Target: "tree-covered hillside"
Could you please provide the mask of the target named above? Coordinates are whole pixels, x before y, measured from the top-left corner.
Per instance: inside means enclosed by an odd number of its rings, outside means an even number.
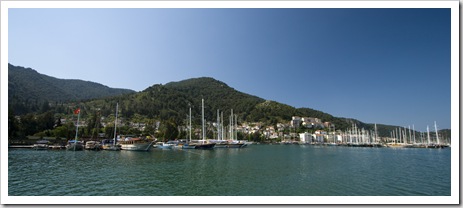
[[[297,108],[284,104],[273,101],[265,100],[233,89],[223,82],[207,77],[189,79],[178,82],[173,82],[163,85],[157,84],[150,87],[139,93],[108,98],[90,101],[82,104],[88,108],[96,108],[100,109],[103,115],[113,112],[117,102],[119,104],[122,115],[130,119],[134,117],[155,118],[161,120],[172,120],[179,125],[184,124],[190,106],[192,110],[193,119],[194,123],[200,123],[201,113],[201,99],[205,100],[205,119],[208,121],[216,121],[218,109],[224,114],[226,124],[228,124],[228,118],[232,109],[237,116],[239,122],[260,122],[266,125],[275,125],[278,123],[287,123],[291,120],[292,116],[311,117],[319,118],[323,121],[334,123],[337,129],[345,129],[351,127],[354,123],[358,128],[373,129],[374,125],[369,125],[354,119],[339,118],[320,111],[308,108]]]
[[[39,110],[44,102],[54,103],[73,102],[88,99],[100,98],[125,94],[135,93],[133,90],[111,88],[94,82],[71,79],[59,79],[38,73],[38,72],[30,68],[26,68],[9,64],[8,67],[8,100],[9,104],[17,114],[22,114]]]
[[[119,121],[121,122],[120,133],[154,135],[155,129],[165,133],[156,136],[172,138],[184,138],[186,131],[180,130],[186,126],[190,106],[192,111],[192,119],[193,125],[197,130],[201,122],[201,100],[204,99],[205,119],[209,125],[217,119],[217,110],[223,115],[224,125],[228,125],[231,109],[236,116],[238,124],[254,122],[260,125],[277,127],[278,123],[289,124],[293,116],[318,118],[323,122],[331,122],[336,130],[345,130],[355,125],[358,129],[374,130],[375,125],[364,123],[355,119],[336,117],[327,113],[309,108],[297,108],[284,104],[264,99],[238,91],[222,82],[208,77],[194,78],[181,81],[168,83],[164,85],[156,84],[138,93],[128,90],[117,90],[95,83],[76,80],[62,80],[40,74],[31,69],[9,65],[9,137],[22,137],[35,134],[60,136],[71,135],[75,119],[73,115],[73,109],[81,108],[81,120],[87,125],[82,130],[82,136],[93,136],[97,133],[104,133],[109,137],[113,131],[116,104],[119,104]],[[377,123],[377,129],[380,136],[389,136],[391,131],[398,127]],[[135,124],[141,124],[146,125],[145,130],[136,129]],[[310,129],[294,129],[290,132],[306,131]],[[214,126],[209,126],[210,134],[214,131]],[[64,119],[66,123],[59,122]]]
[[[232,108],[242,121],[247,119],[248,115],[253,111],[256,105],[264,101],[263,99],[243,93],[237,91],[221,82],[211,78],[195,78],[179,82],[173,82],[163,85],[157,84],[150,87],[139,93],[91,101],[82,104],[89,107],[95,107],[101,109],[102,113],[112,112],[115,105],[119,103],[122,114],[128,118],[131,118],[136,115],[141,115],[148,118],[156,118],[162,120],[172,119],[179,123],[186,119],[190,106],[192,110],[193,119],[198,120],[201,116],[201,99],[205,100],[205,117],[207,120],[216,119],[217,108],[227,116]]]

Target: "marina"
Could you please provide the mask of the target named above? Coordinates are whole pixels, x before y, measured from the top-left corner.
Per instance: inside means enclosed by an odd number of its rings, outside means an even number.
[[[169,6],[162,2],[135,2],[113,5],[76,2],[57,7],[44,1],[42,6],[6,3],[1,18],[8,20],[6,41],[8,46],[2,69],[3,84],[9,91],[3,94],[4,125],[4,148],[2,171],[2,204],[206,204],[275,205],[294,204],[363,204],[459,204],[459,128],[456,78],[459,74],[457,57],[458,29],[459,5],[452,1],[413,2],[387,1],[333,5],[320,2],[235,2],[223,2],[211,7],[199,2]]]

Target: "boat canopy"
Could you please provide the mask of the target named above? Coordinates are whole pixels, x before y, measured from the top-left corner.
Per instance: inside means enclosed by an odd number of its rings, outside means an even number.
[[[112,139],[104,139],[104,141],[103,139],[101,143],[104,145],[105,144],[114,144],[114,140]]]
[[[138,141],[142,139],[138,138],[134,138],[128,137],[123,140],[125,141]]]

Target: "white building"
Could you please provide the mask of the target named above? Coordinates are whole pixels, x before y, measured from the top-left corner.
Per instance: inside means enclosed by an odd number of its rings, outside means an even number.
[[[312,135],[306,132],[304,133],[300,133],[299,136],[301,142],[304,143],[310,143],[312,140]]]

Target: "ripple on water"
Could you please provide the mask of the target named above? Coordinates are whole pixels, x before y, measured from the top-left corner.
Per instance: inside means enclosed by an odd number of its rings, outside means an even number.
[[[87,151],[76,152],[52,151],[8,150],[8,195],[81,196],[216,196],[381,196],[407,196],[450,195],[450,150],[437,151],[433,150],[424,150],[376,148],[318,147],[291,145],[255,145],[242,149],[218,149],[210,151],[186,150],[153,150],[149,152],[138,152],[122,151],[118,152],[104,151],[97,152]]]

